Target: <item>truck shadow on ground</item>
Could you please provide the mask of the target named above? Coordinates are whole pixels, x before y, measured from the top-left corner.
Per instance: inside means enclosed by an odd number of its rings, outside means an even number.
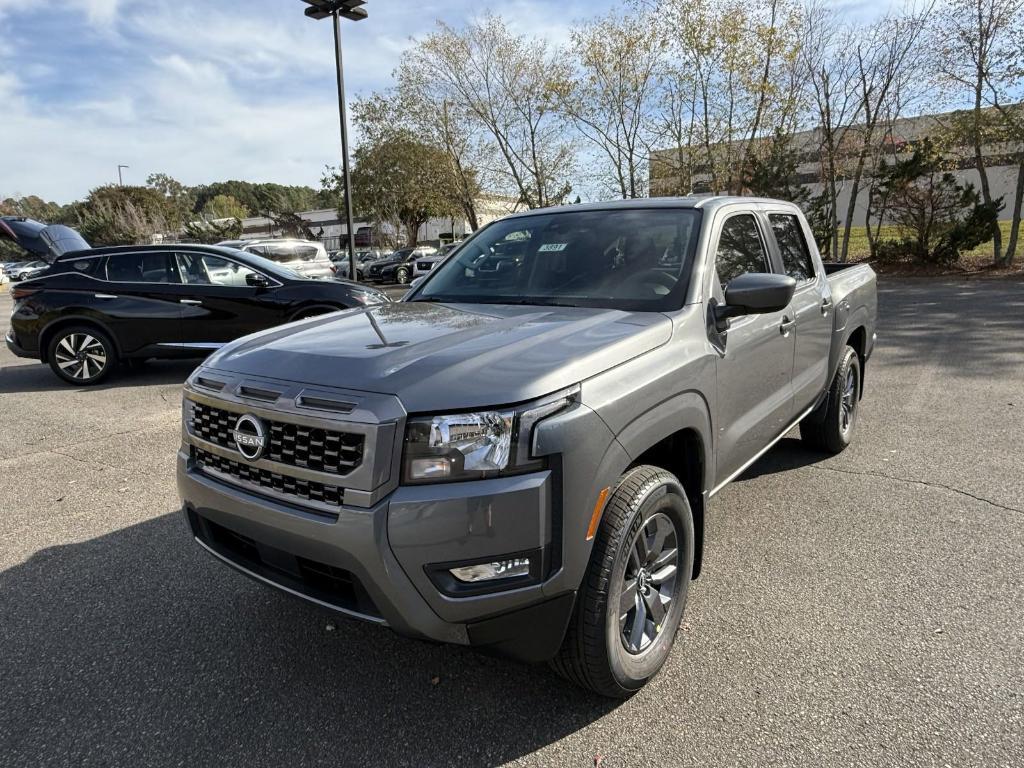
[[[172,513],[86,542],[43,550],[0,574],[0,674],[4,690],[0,738],[6,758],[16,765],[77,764],[294,765],[298,764],[494,766],[529,753],[587,725],[617,706],[566,684],[543,667],[528,667],[466,650],[403,639],[386,629],[338,617],[254,583],[214,562],[192,542],[178,513]]]
[[[733,481],[742,482],[763,476],[774,474],[804,467],[819,463],[832,458],[830,454],[806,447],[797,436],[782,438],[777,444]]]
[[[0,366],[0,394],[43,392],[66,390],[84,392],[131,387],[172,384],[182,384],[200,362],[199,360],[163,360],[148,362],[140,368],[131,368],[122,365],[112,372],[109,377],[97,385],[85,387],[75,387],[59,379],[48,366],[41,363],[23,362],[19,364]]]

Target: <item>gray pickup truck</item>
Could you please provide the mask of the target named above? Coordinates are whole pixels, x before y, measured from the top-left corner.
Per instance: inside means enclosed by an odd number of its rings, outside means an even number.
[[[548,661],[565,677],[602,694],[624,698],[639,689],[665,662],[677,633],[691,580],[700,574],[707,508],[712,497],[797,424],[804,441],[827,454],[844,450],[855,429],[865,370],[875,339],[876,277],[868,266],[823,265],[802,212],[791,203],[750,198],[640,200],[536,210],[495,221],[469,238],[400,302],[315,317],[239,339],[209,358],[185,383],[178,485],[190,531],[202,547],[242,573],[333,610],[390,627],[407,636],[487,648],[527,661]]]

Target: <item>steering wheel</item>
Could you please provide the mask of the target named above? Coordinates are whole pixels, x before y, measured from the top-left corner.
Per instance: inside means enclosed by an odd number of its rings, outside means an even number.
[[[624,296],[642,286],[649,286],[653,295],[660,296],[666,295],[677,285],[678,281],[658,268],[649,268],[625,278],[620,285],[619,295]]]

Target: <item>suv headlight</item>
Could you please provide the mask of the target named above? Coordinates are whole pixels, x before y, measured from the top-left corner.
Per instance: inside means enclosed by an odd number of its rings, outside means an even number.
[[[544,458],[533,455],[533,431],[540,421],[568,407],[578,396],[578,386],[523,406],[454,414],[414,417],[407,422],[403,455],[402,481],[406,484],[418,484],[479,479],[534,471],[545,466]]]

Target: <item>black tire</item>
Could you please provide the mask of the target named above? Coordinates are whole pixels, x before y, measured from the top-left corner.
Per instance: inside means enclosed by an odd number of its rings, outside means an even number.
[[[407,284],[409,281],[409,271],[407,267],[400,267],[396,272],[396,280],[398,284],[403,285]]]
[[[682,486],[674,475],[660,468],[646,465],[631,469],[621,477],[605,507],[588,566],[561,649],[551,664],[556,673],[581,686],[608,697],[627,698],[639,690],[664,664],[672,648],[685,607],[694,558],[694,529],[691,509]],[[638,544],[642,539],[645,547],[657,542],[665,522],[670,523],[675,540],[675,559],[652,570],[653,560],[639,567],[642,557]],[[671,585],[666,576],[660,583],[653,578],[665,572],[669,564],[676,567]],[[640,640],[630,649],[641,608],[643,612]],[[655,558],[659,551],[668,552],[672,542],[667,535],[661,540],[665,550],[649,546]],[[662,605],[661,623],[654,620],[651,605]],[[632,599],[635,607],[620,614],[619,607]],[[629,578],[638,569],[647,573],[647,577]],[[653,637],[646,636],[649,617]],[[635,588],[631,599],[628,587],[631,582]]]
[[[861,370],[859,358],[854,348],[847,346],[828,392],[822,403],[800,423],[800,435],[804,443],[813,448],[833,454],[841,453],[851,442],[855,426],[861,390]]]
[[[53,335],[48,344],[47,358],[51,368],[58,377],[67,382],[76,386],[90,386],[102,382],[119,363],[116,348],[108,335],[95,327],[78,325],[61,328]]]

